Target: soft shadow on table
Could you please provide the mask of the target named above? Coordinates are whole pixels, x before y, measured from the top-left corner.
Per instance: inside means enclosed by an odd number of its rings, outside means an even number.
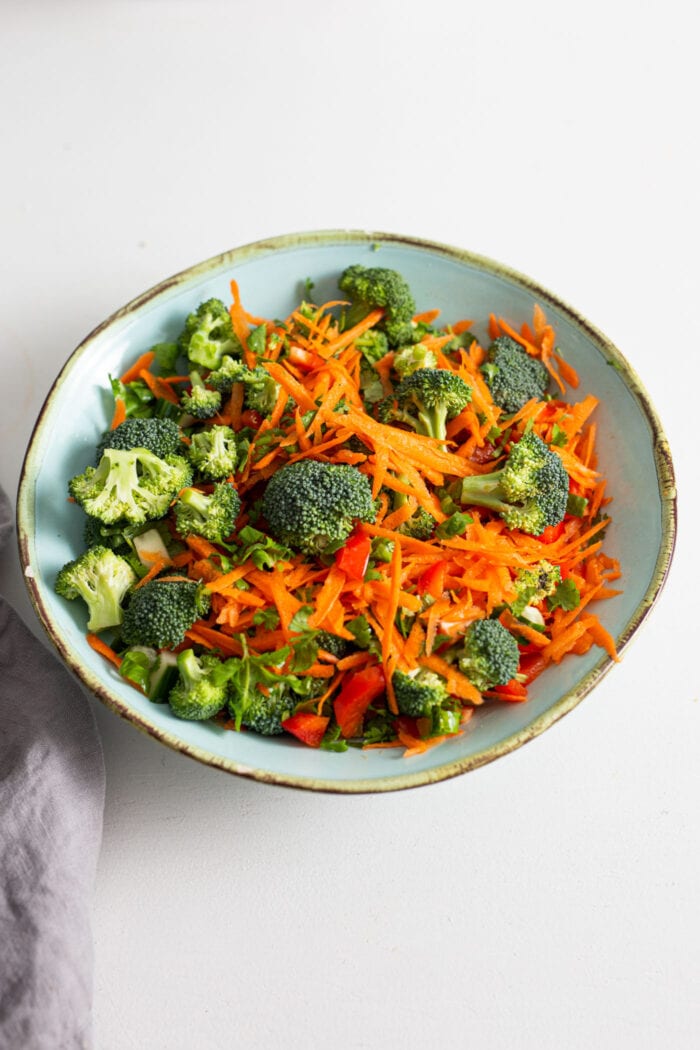
[[[93,701],[104,750],[108,784],[105,818],[106,833],[113,835],[126,830],[121,819],[121,811],[125,802],[142,800],[146,817],[157,821],[173,812],[177,812],[179,822],[186,823],[191,819],[196,820],[216,805],[224,807],[228,818],[234,822],[237,814],[243,814],[251,806],[262,807],[271,823],[288,819],[288,809],[307,804],[315,797],[314,793],[261,783],[248,778],[232,775],[194,760],[159,743],[97,702]]]
[[[158,835],[161,842],[171,834],[177,846],[177,828],[192,827],[201,833],[212,812],[217,812],[232,831],[244,825],[254,814],[256,821],[262,821],[272,840],[278,830],[286,832],[290,820],[302,815],[323,820],[339,813],[353,825],[366,819],[368,805],[377,813],[404,809],[410,794],[412,811],[432,808],[436,795],[450,790],[449,784],[438,784],[418,792],[391,792],[357,796],[317,792],[266,784],[209,767],[160,744],[97,702],[93,703],[103,743],[107,773],[107,798],[105,814],[105,841],[109,849],[117,849],[122,838],[131,840],[135,830],[132,822],[125,818],[125,810],[138,814],[139,827]],[[214,821],[211,833],[218,833],[219,825]]]

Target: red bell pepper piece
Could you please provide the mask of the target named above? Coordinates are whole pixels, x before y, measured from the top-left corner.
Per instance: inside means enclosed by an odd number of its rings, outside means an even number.
[[[537,652],[522,653],[519,663],[519,673],[526,676],[526,680],[525,685],[529,685],[546,667],[546,660]]]
[[[335,557],[336,566],[351,580],[363,580],[367,569],[371,551],[371,537],[358,528],[350,536],[344,546],[337,551]]]
[[[264,417],[258,411],[251,409],[246,409],[241,415],[241,425],[244,427],[248,427],[257,431],[260,427]]]
[[[357,737],[361,732],[363,719],[368,706],[384,691],[386,684],[383,668],[378,663],[366,667],[346,677],[339,693],[334,702],[334,712],[343,738]]]
[[[547,544],[552,543],[558,539],[562,534],[564,530],[564,521],[555,526],[546,526],[539,538],[542,542]]]
[[[419,576],[416,582],[416,589],[419,594],[423,595],[427,594],[436,599],[442,596],[444,589],[444,584],[447,567],[447,561],[438,561],[433,564]]]
[[[309,712],[298,712],[280,723],[285,730],[295,736],[305,744],[318,749],[325,734],[330,718]]]
[[[527,691],[526,687],[515,679],[512,679],[509,683],[495,687],[491,692],[500,700],[512,702],[521,702],[527,700]]]

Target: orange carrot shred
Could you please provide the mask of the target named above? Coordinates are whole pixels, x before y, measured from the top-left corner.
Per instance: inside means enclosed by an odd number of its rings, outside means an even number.
[[[155,358],[155,352],[149,350],[142,354],[126,372],[120,377],[120,381],[124,384],[132,383],[139,378],[142,370],[148,370]]]
[[[126,418],[126,405],[124,399],[118,396],[115,400],[115,407],[109,430],[115,430]]]
[[[383,671],[381,700],[396,738],[364,748],[399,748],[409,760],[450,739],[432,735],[428,721],[400,716],[393,683],[395,673],[425,669],[441,676],[450,695],[462,704],[460,733],[484,698],[493,704],[527,696],[495,690],[482,695],[453,659],[454,648],[473,622],[494,615],[528,652],[527,684],[553,664],[597,646],[617,661],[615,640],[591,610],[593,603],[614,598],[621,565],[602,551],[609,498],[596,456],[597,427],[590,417],[599,402],[591,393],[574,403],[564,392],[579,387],[579,376],[557,345],[555,331],[541,306],[534,303],[531,322],[516,323],[491,313],[487,320],[488,339],[507,334],[543,364],[558,391],[554,398],[532,399],[510,416],[495,404],[482,370],[489,343],[472,340],[469,346],[450,350],[447,344],[474,324],[465,319],[437,330],[438,309],[416,313],[415,323],[436,326],[421,335],[421,346],[435,354],[437,367],[457,374],[472,389],[471,401],[447,424],[445,443],[404,426],[380,422],[381,412],[366,403],[362,384],[366,369],[358,338],[376,329],[385,312],[377,308],[351,329],[341,331],[337,301],[297,308],[282,323],[255,317],[244,308],[236,280],[231,281],[230,317],[248,367],[264,367],[278,388],[272,411],[262,420],[231,480],[244,502],[236,525],[267,529],[255,512],[268,480],[284,465],[309,460],[354,467],[367,479],[376,505],[375,516],[360,529],[373,543],[365,576],[344,573],[332,555],[316,558],[292,551],[267,570],[239,561],[240,543],[234,532],[221,543],[177,533],[172,513],[166,520],[173,539],[185,547],[170,559],[155,554],[137,588],[156,578],[197,580],[210,594],[210,611],[191,626],[180,649],[195,644],[224,658],[243,656],[243,639],[256,659],[279,650],[289,653],[283,672],[295,667],[294,650],[307,631],[320,631],[353,642],[360,622],[370,629],[373,645],[340,658],[322,644],[299,674],[318,681],[317,695],[299,700],[297,709],[329,720],[345,687]],[[561,460],[573,494],[584,498],[580,518],[568,513],[559,527],[538,537],[509,529],[495,511],[469,507],[470,521],[454,536],[440,527],[453,510],[461,479],[500,470],[511,446],[531,428]],[[580,599],[574,610],[540,603],[542,630],[512,615],[518,572],[536,567],[545,558],[576,586]],[[159,377],[150,371],[155,354],[148,350],[122,375],[122,382],[144,381],[154,396],[179,406],[179,387],[188,376]],[[203,425],[227,425],[238,431],[254,417],[244,412],[244,385],[236,382],[218,413]],[[394,398],[399,379],[393,349],[374,365],[385,398]],[[420,510],[436,521],[428,535],[418,540],[402,531]],[[118,667],[121,657],[95,634],[87,635],[89,644]],[[267,344],[258,358],[249,345],[250,333],[263,325]],[[126,399],[115,396],[112,429],[126,419]],[[200,490],[211,493],[216,482],[198,482]]]
[[[156,398],[165,400],[175,405],[179,405],[179,399],[177,395],[168,384],[164,383],[160,378],[152,375],[146,368],[140,370],[139,376],[146,384]]]
[[[118,669],[121,667],[122,659],[115,651],[94,633],[87,633],[86,639],[91,648],[112,663]]]

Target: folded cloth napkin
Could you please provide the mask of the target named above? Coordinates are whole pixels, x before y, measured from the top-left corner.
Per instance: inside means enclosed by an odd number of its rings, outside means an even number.
[[[91,1046],[92,960],[90,908],[102,828],[104,797],[104,761],[90,702],[60,663],[33,635],[11,607],[0,596],[0,1049],[7,1050],[71,1050]],[[12,531],[10,502],[0,488],[0,549],[6,546]]]

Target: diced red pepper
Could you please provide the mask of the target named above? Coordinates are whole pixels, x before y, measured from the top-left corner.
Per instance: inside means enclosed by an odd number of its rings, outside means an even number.
[[[433,564],[419,576],[416,582],[416,589],[419,594],[424,595],[426,594],[436,599],[440,598],[443,594],[447,567],[447,561],[438,561]]]
[[[246,409],[241,415],[241,425],[244,427],[248,427],[257,431],[260,427],[264,418],[258,411],[251,409]]]
[[[284,729],[296,737],[305,744],[318,749],[325,734],[330,718],[309,712],[299,712],[284,720],[281,724]]]
[[[527,700],[527,691],[526,687],[515,679],[506,684],[498,686],[491,692],[500,700],[512,702],[521,702]]]
[[[489,442],[485,442],[481,447],[477,446],[473,451],[470,457],[470,461],[479,464],[484,464],[496,458],[496,450],[494,445]]]
[[[552,543],[558,539],[562,534],[564,530],[564,521],[555,526],[546,526],[543,532],[539,537],[542,542],[547,544]]]
[[[368,566],[371,550],[371,537],[365,533],[361,528],[357,528],[350,536],[343,547],[336,552],[335,559],[336,565],[350,580],[363,580]]]
[[[526,676],[525,685],[529,685],[546,667],[546,662],[538,650],[535,652],[527,652],[522,655],[519,662],[519,673]]]
[[[347,676],[337,697],[334,702],[334,712],[343,738],[357,737],[361,732],[364,715],[371,702],[384,692],[386,682],[383,668],[378,664],[373,664]]]

